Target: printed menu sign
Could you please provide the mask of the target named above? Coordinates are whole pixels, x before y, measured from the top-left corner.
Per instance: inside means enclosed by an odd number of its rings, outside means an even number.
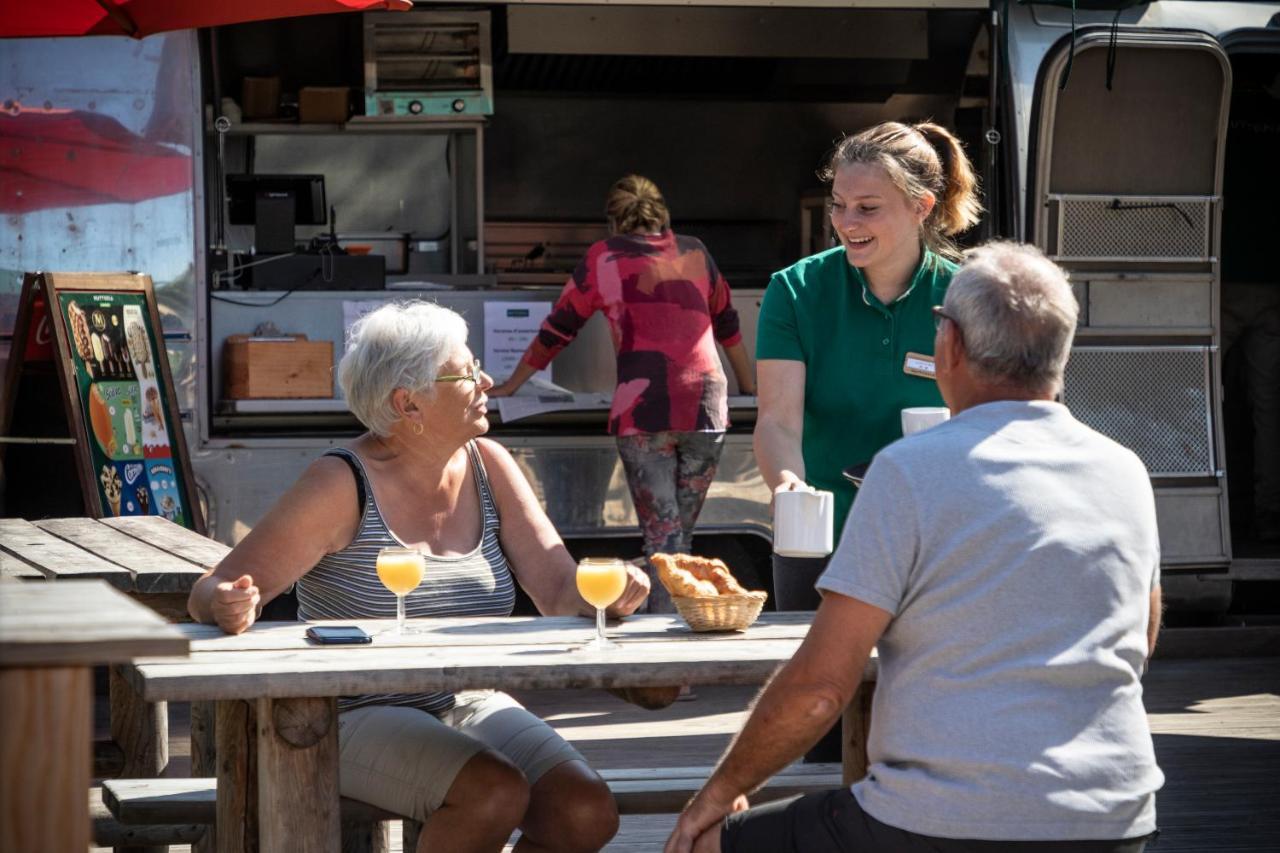
[[[99,517],[158,515],[202,533],[203,523],[193,498],[192,479],[156,309],[149,277],[129,274],[41,274],[29,274],[24,284],[24,304],[29,295],[47,306],[54,319],[54,360],[62,363],[58,375],[65,392],[86,508]],[[21,321],[15,331],[21,336],[23,328]]]

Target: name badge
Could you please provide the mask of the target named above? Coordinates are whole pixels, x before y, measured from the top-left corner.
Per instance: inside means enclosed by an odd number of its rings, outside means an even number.
[[[903,369],[904,373],[936,381],[936,366],[934,357],[908,352],[905,358]]]

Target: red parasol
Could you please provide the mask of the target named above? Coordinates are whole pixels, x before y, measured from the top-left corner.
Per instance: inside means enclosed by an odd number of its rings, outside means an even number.
[[[116,202],[129,203],[185,191],[191,187],[193,165],[190,153],[144,139],[108,116],[75,110],[15,108],[0,114],[0,213],[23,213],[36,210]]]
[[[0,37],[35,37],[101,35],[126,35],[138,38],[164,31],[206,27],[260,20],[320,14],[384,9],[405,10],[412,7],[411,0],[57,0],[15,0],[5,3],[5,12],[0,17]]]

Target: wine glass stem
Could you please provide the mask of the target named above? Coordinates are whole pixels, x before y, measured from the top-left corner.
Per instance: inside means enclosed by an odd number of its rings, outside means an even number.
[[[605,627],[605,609],[597,607],[596,612],[597,645],[603,645],[607,642],[604,631]]]
[[[404,636],[405,631],[405,595],[397,595],[397,613],[398,635]]]

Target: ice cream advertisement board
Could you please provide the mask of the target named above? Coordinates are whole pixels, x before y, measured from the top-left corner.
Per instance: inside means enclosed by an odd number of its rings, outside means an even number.
[[[64,402],[84,505],[89,514],[99,517],[158,515],[203,533],[203,521],[194,497],[194,486],[150,279],[144,275],[119,273],[91,274],[35,273],[25,277],[15,341],[33,326],[38,317],[27,305],[46,304],[54,328],[52,354]],[[22,364],[10,364],[10,376],[16,381],[39,382],[48,373],[36,371],[23,376]],[[22,323],[24,307],[32,322]],[[3,419],[11,419],[12,411],[5,410]]]

